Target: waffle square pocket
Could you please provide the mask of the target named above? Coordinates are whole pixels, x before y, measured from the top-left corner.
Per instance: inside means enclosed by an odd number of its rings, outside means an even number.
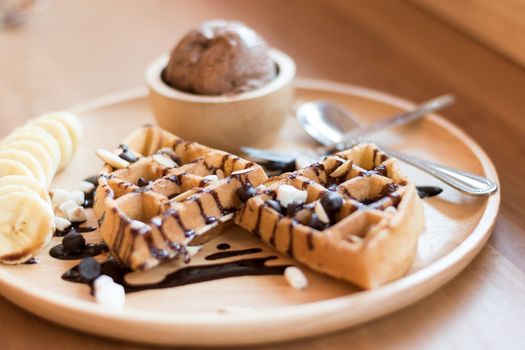
[[[117,169],[106,163],[99,175],[94,207],[102,237],[114,255],[125,265],[134,270],[147,270],[165,261],[180,257],[187,260],[192,251],[189,245],[200,245],[220,232],[230,222],[241,203],[235,191],[243,185],[256,186],[268,179],[260,166],[231,154],[181,139],[157,127],[147,126],[136,131],[126,138],[121,146],[113,153],[130,164]]]
[[[415,187],[400,172],[396,159],[390,157],[372,144],[360,144],[350,149],[327,157],[321,161],[298,171],[271,178],[254,191],[248,183],[239,190],[247,202],[236,216],[235,222],[281,252],[286,254],[313,269],[331,276],[348,281],[362,288],[372,288],[396,279],[404,275],[410,267],[416,254],[418,239],[424,225],[424,216],[422,204]],[[253,195],[248,197],[242,194],[252,191]]]

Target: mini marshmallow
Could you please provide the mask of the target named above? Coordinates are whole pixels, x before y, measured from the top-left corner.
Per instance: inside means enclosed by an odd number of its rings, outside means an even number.
[[[66,229],[70,226],[71,226],[71,222],[68,220],[61,217],[56,216],[54,219],[56,229],[60,231],[64,231]]]
[[[66,214],[68,219],[72,222],[83,222],[87,220],[84,208],[79,206],[76,206],[76,207],[69,209]]]
[[[295,289],[305,289],[308,285],[308,281],[306,277],[302,271],[298,268],[294,266],[290,266],[285,269],[284,274],[285,278],[290,285],[291,286]]]
[[[160,154],[156,154],[152,156],[152,159],[159,164],[164,167],[171,168],[177,167],[177,163],[174,161],[172,159]]]
[[[52,191],[52,200],[54,207],[58,207],[63,203],[71,199],[70,193],[67,191],[59,188]]]
[[[106,306],[113,309],[118,309],[123,307],[125,303],[125,291],[123,286],[114,282],[112,278],[106,275],[100,275],[93,283],[95,299],[100,305]]]
[[[67,214],[68,211],[77,207],[78,206],[76,202],[70,199],[70,200],[67,201],[63,203],[58,207],[62,213]]]
[[[88,194],[92,192],[95,188],[95,186],[93,183],[86,181],[82,181],[79,186],[80,190],[86,194]]]
[[[118,169],[125,168],[130,164],[129,162],[123,159],[111,152],[105,149],[97,149],[95,152],[98,157],[103,161],[114,168]]]
[[[85,195],[83,191],[77,190],[70,192],[71,199],[76,202],[76,204],[80,206],[84,204],[85,199]]]
[[[279,187],[277,194],[277,199],[283,207],[288,207],[289,203],[296,202],[304,203],[307,198],[307,192],[305,189],[304,191],[296,189],[296,188],[290,185],[284,184]]]

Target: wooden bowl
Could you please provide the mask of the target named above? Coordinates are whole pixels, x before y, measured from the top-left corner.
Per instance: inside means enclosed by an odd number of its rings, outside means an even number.
[[[296,69],[294,61],[287,55],[272,48],[269,53],[276,65],[277,75],[272,81],[260,88],[239,94],[214,96],[192,94],[178,90],[166,84],[161,77],[163,71],[169,60],[169,55],[165,54],[153,61],[146,71],[146,78],[149,88],[149,100],[156,119],[160,126],[185,139],[199,142],[208,146],[233,152],[238,151],[241,146],[268,147],[276,140],[286,116],[292,106],[293,96],[292,82],[295,76]]]

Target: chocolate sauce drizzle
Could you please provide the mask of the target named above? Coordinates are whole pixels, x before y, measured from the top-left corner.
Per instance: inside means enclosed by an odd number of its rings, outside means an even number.
[[[57,259],[64,260],[75,260],[82,259],[88,257],[94,257],[99,255],[108,251],[108,247],[103,243],[97,243],[99,244],[91,243],[87,243],[84,247],[77,251],[73,252],[66,252],[62,244],[59,244],[50,249],[49,254],[53,257]]]
[[[39,260],[33,257],[23,262],[22,264],[31,265],[36,264],[40,262]]]
[[[98,228],[91,226],[87,226],[81,227],[80,225],[84,224],[86,222],[72,222],[71,225],[64,230],[56,230],[54,234],[55,237],[62,237],[69,233],[69,232],[74,231],[81,233],[85,233],[94,231]]]
[[[231,248],[231,246],[227,243],[221,243],[216,246],[216,248],[219,250],[227,250]]]
[[[115,282],[122,285],[127,293],[137,292],[147,290],[168,288],[232,277],[244,276],[273,275],[283,275],[284,271],[289,265],[266,266],[266,262],[277,259],[277,255],[258,258],[249,258],[237,261],[207,265],[195,266],[189,266],[173,272],[167,275],[160,281],[155,283],[136,285],[130,284],[125,281],[125,275],[131,272],[131,270],[117,262],[114,258],[110,258],[101,264],[101,273],[112,277]],[[91,286],[91,282],[86,281],[81,278],[76,265],[62,275],[62,279],[67,281],[86,284]],[[250,254],[262,251],[258,248],[255,248],[242,251],[231,251],[236,254],[227,257]],[[215,260],[219,258],[207,259],[218,254],[231,252],[222,252],[212,254],[206,257],[207,260]]]
[[[209,255],[205,257],[205,260],[210,260],[210,261],[228,258],[242,255],[253,254],[257,253],[262,252],[262,249],[258,248],[251,248],[242,250],[225,251],[219,252]]]
[[[416,187],[419,197],[423,199],[436,196],[442,193],[443,189],[439,187],[435,186],[418,186]]]

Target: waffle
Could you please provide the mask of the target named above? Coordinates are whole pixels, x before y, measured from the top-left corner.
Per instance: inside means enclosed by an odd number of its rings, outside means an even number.
[[[99,175],[94,207],[102,238],[116,257],[125,265],[134,270],[147,270],[164,261],[180,257],[188,261],[189,245],[199,245],[219,233],[233,217],[236,210],[241,204],[235,193],[236,189],[248,183],[255,186],[265,181],[267,178],[262,168],[254,163],[225,152],[209,148],[194,142],[185,141],[157,127],[147,126],[136,131],[124,140],[124,145],[113,154],[127,153],[126,159],[137,157],[126,168],[116,169],[106,163]],[[158,162],[160,156],[175,162],[178,166],[168,165],[164,162]]]
[[[423,208],[414,186],[400,173],[397,162],[372,144],[360,144],[348,150],[326,157],[321,161],[298,171],[271,178],[256,189],[256,194],[247,200],[245,206],[236,215],[235,222],[281,252],[286,254],[313,269],[331,276],[348,281],[362,288],[372,288],[396,279],[405,274],[413,262],[416,253],[419,234],[424,226]],[[282,185],[291,185],[296,189],[306,191],[306,199],[303,205],[289,205],[285,210],[275,203]],[[329,223],[319,222],[318,217],[328,217]],[[336,209],[329,207],[336,202]],[[339,198],[339,202],[328,199]]]

